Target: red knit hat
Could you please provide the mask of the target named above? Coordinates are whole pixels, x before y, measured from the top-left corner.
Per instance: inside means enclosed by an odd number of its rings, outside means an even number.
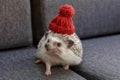
[[[52,20],[51,21],[49,24],[49,29],[54,32],[57,33],[62,34],[66,34],[70,35],[74,33],[74,31],[75,31],[73,22],[72,17],[74,14],[74,8],[70,5],[66,4],[62,6],[60,6],[58,15]]]

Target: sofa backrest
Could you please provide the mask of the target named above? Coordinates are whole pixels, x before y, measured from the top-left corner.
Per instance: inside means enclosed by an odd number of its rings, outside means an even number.
[[[60,5],[69,4],[73,5],[73,6],[75,9],[75,15],[73,17],[74,24],[76,29],[76,33],[82,38],[94,37],[96,36],[107,35],[116,33],[120,33],[120,0],[53,0],[41,0],[42,3],[39,5],[42,5],[39,10],[38,10],[41,15],[41,16],[45,16],[41,18],[41,20],[40,22],[44,21],[44,24],[39,26],[37,29],[38,31],[40,27],[44,28],[44,31],[48,26],[48,24],[50,20],[58,14],[58,9]]]
[[[30,4],[29,0],[0,0],[0,51],[1,49],[5,49],[19,47],[30,45],[32,44],[32,38],[31,23],[30,5]]]

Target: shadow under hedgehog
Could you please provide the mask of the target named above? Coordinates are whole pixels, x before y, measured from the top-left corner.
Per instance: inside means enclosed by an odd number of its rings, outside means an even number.
[[[35,62],[36,64],[41,62],[41,61],[45,63],[46,67],[45,75],[48,76],[52,75],[51,74],[51,66],[56,65],[63,65],[63,68],[66,70],[68,70],[70,65],[77,65],[81,63],[82,59],[83,51],[82,44],[80,40],[75,32],[74,24],[73,23],[72,16],[73,16],[75,12],[74,13],[74,8],[70,5],[66,4],[61,6],[60,6],[58,15],[51,20],[49,24],[49,31],[45,33],[45,34],[40,41],[38,45],[37,54],[36,52],[37,60]]]

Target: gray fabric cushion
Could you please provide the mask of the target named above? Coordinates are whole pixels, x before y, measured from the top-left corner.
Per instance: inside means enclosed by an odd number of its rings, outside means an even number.
[[[84,53],[82,65],[73,67],[71,68],[80,74],[82,74],[85,78],[85,75],[88,79],[89,80],[120,80],[120,35],[115,35],[117,36],[112,36],[100,38],[86,40],[82,41],[83,45],[83,49],[84,51],[83,50]]]
[[[0,0],[0,49],[4,49],[9,48],[19,47],[29,45],[31,45],[32,41],[32,37],[31,33],[32,35],[31,28],[31,20],[30,15],[31,17],[30,10],[30,4],[29,0],[11,0],[13,1],[9,0]]]
[[[76,13],[74,17],[73,16],[74,23],[76,27],[76,31],[78,35],[82,38],[92,37],[101,35],[105,35],[115,33],[120,33],[120,9],[119,11],[120,7],[120,0],[53,0],[55,1],[51,0],[43,0],[45,5],[45,7],[44,5],[42,10],[41,8],[41,12],[44,12],[43,16],[45,16],[45,19],[41,19],[46,21],[45,22],[44,26],[47,27],[50,20],[57,15],[58,11],[58,9],[60,5],[69,4],[73,5],[73,7],[74,7],[76,11],[75,11]]]
[[[4,51],[0,52],[0,80],[87,80],[85,79],[72,71],[71,70],[65,71],[61,68],[59,67],[53,67],[52,70],[52,76],[50,77],[46,77],[44,74],[45,69],[45,65],[42,64],[38,65],[37,65],[33,62],[35,61],[35,57],[36,49],[34,48],[23,48],[19,49],[7,51]]]

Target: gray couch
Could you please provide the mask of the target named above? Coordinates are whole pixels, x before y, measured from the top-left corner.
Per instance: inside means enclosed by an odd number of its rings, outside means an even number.
[[[0,3],[0,80],[120,80],[120,26],[120,0],[53,0],[18,0],[1,0]],[[76,13],[73,19],[76,30],[76,32],[82,41],[84,51],[83,60],[81,64],[77,66],[71,66],[70,70],[66,71],[65,71],[60,67],[53,67],[52,69],[52,73],[53,73],[51,77],[46,77],[44,76],[45,66],[44,64],[37,65],[34,63],[35,59],[36,48],[35,48],[41,38],[47,29],[47,26],[50,20],[56,15],[57,15],[59,5],[67,4],[65,3],[73,5],[76,11]]]

